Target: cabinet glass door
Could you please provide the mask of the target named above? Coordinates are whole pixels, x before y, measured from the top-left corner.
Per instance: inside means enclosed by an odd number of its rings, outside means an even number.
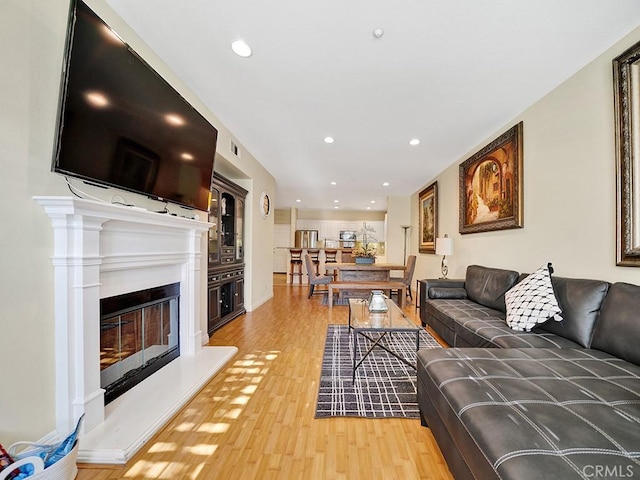
[[[221,215],[222,239],[222,246],[234,246],[235,228],[235,212],[236,208],[235,203],[235,197],[229,193],[223,192],[221,196],[220,215]]]
[[[243,233],[244,227],[243,223],[244,217],[244,201],[240,199],[237,199],[236,212],[236,230],[237,228],[236,237],[236,260],[242,261],[244,253],[243,244]]]
[[[221,284],[220,291],[220,314],[222,318],[229,314],[233,312],[234,308],[234,283],[232,282]]]
[[[218,263],[220,259],[219,252],[219,228],[220,230],[218,211],[219,213],[219,198],[220,194],[218,190],[212,187],[211,190],[211,196],[208,220],[214,225],[209,229],[208,240],[208,253],[209,263]]]
[[[221,317],[220,312],[220,289],[219,285],[214,287],[209,287],[208,292],[208,334],[211,334],[217,325],[220,321]]]
[[[235,309],[239,309],[244,307],[244,279],[237,279],[235,285]]]

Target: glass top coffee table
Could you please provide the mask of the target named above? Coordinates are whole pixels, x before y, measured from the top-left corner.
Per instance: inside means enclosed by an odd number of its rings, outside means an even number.
[[[412,322],[392,300],[384,298],[388,308],[388,312],[369,312],[367,299],[349,298],[349,329],[353,336],[353,374],[352,381],[355,381],[356,370],[375,347],[381,348],[401,361],[415,369],[416,365],[390,349],[383,341],[387,335],[391,336],[395,332],[406,332],[415,333],[416,351],[419,351],[420,333],[421,327]],[[366,338],[371,344],[367,350],[358,361],[358,336]],[[375,333],[381,334],[374,338],[368,333]]]

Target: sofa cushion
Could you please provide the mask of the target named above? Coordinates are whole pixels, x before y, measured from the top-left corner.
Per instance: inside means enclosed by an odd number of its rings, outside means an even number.
[[[460,327],[468,322],[475,321],[480,329],[488,326],[495,322],[505,325],[504,320],[504,313],[478,304],[470,300],[459,300],[431,299],[427,302],[429,315],[439,319],[441,324],[448,320],[447,325],[450,332],[449,338],[444,338],[450,346],[455,346],[496,347],[489,338],[477,332],[467,332],[466,338],[461,341],[460,334],[461,330],[465,329]]]
[[[541,267],[505,293],[506,311],[506,321],[510,328],[519,331],[528,332],[538,324],[543,323],[552,318],[558,321],[562,320],[561,313],[551,282],[549,266]]]
[[[455,347],[484,347],[507,348],[579,348],[580,345],[564,337],[548,332],[533,333],[516,331],[508,327],[504,321],[497,318],[489,318],[485,319],[469,319],[460,322],[455,327]]]
[[[600,310],[609,288],[609,283],[598,280],[574,279],[552,276],[552,282],[555,293],[562,312],[563,320],[559,322],[552,320],[547,321],[533,331],[541,333],[551,332],[569,339],[586,348],[590,348],[593,333]]]
[[[417,356],[418,398],[421,413],[429,424],[441,421],[456,447],[476,478],[526,479],[541,478],[573,479],[593,477],[594,467],[617,468],[619,472],[640,472],[638,465],[640,438],[638,423],[640,416],[640,367],[603,352],[581,348],[577,349],[422,349]]]
[[[597,324],[593,335],[592,348],[604,351],[640,366],[640,286],[623,283],[616,283],[611,286],[603,304]]]
[[[538,334],[514,331],[506,325],[504,313],[478,304],[469,300],[430,299],[426,302],[427,322],[449,345],[456,347],[513,348],[573,348],[580,347],[577,343],[548,332]]]
[[[452,346],[455,345],[454,320],[442,309],[440,304],[445,303],[455,303],[459,301],[450,302],[449,300],[434,300],[428,299],[425,304],[424,312],[421,309],[421,316],[424,314],[425,324],[427,325],[433,330],[448,344]]]
[[[505,312],[505,305],[504,294],[518,281],[518,272],[510,270],[506,270],[475,265],[471,265],[466,269],[465,288],[469,299],[488,307]]]

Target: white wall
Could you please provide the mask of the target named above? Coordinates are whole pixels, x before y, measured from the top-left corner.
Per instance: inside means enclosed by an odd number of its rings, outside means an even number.
[[[401,225],[410,225],[411,197],[407,196],[391,196],[387,198],[387,261],[390,263],[403,263],[405,259],[403,257],[405,247],[404,230]],[[412,227],[406,232],[406,255],[410,255],[411,236],[410,238]]]
[[[70,195],[62,177],[50,172],[69,4],[69,0],[1,0],[0,5],[0,66],[0,191],[3,207],[0,211],[0,364],[3,368],[0,396],[0,442],[6,444],[25,439],[35,440],[55,429],[54,404],[53,271],[51,257],[53,244],[50,220],[32,199],[33,195]],[[248,179],[243,186],[250,190],[247,200],[246,301],[249,310],[272,296],[271,245],[273,217],[263,220],[256,205],[263,189],[273,195],[276,186],[273,177],[243,148],[242,160],[234,157],[229,150],[230,133],[221,123],[109,8],[103,0],[88,0],[88,4],[120,33],[125,40],[219,130],[219,153],[226,158]],[[109,199],[113,193],[82,186],[98,197]],[[135,196],[135,203],[146,207],[146,198]]]
[[[620,281],[640,284],[640,268],[615,267],[616,237],[615,142],[612,69],[612,59],[640,39],[640,28],[617,44],[466,154],[438,176],[439,214],[439,235],[446,233],[454,239],[455,255],[448,257],[450,278],[463,278],[467,265],[476,264],[513,269],[523,272],[531,271],[549,261],[553,263],[557,275],[562,276]],[[458,172],[459,164],[501,133],[522,120],[524,124],[524,229],[462,235],[458,234]],[[440,277],[440,256],[419,254],[415,279]],[[412,225],[417,225],[418,191],[412,197]],[[415,227],[412,233],[412,252],[417,252],[418,239]],[[425,186],[434,180],[429,178]]]

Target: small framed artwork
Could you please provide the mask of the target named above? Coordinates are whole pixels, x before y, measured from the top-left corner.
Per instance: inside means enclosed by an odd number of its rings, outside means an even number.
[[[263,218],[267,218],[271,211],[271,202],[270,198],[266,192],[262,191],[259,202],[260,202],[260,212]]]
[[[523,191],[522,182],[523,148],[522,139],[523,123],[520,122],[462,163],[459,168],[459,232],[463,234],[518,228],[523,227]]]
[[[419,252],[435,254],[435,240],[437,236],[437,182],[434,182],[419,193]]]

